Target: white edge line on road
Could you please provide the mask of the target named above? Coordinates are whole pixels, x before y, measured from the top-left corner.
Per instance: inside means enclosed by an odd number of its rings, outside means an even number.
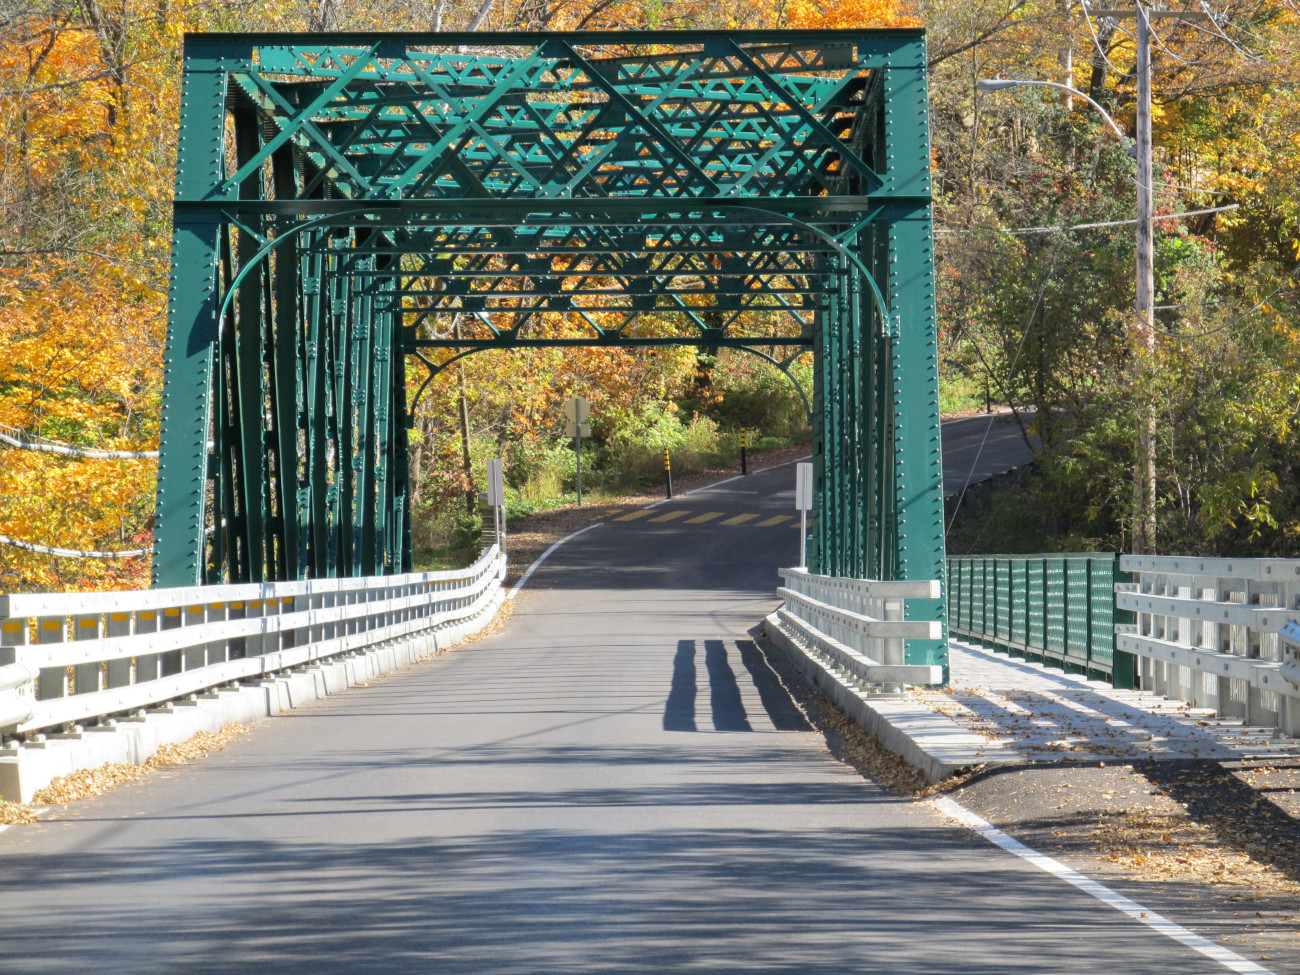
[[[1271,971],[1216,943],[1146,908],[1127,897],[1083,875],[1062,863],[1023,844],[950,798],[942,797],[930,801],[935,808],[973,830],[995,845],[1027,861],[1042,870],[1070,884],[1131,918],[1219,963],[1229,970],[1247,975],[1275,975]]]
[[[572,533],[558,540],[543,552],[530,566],[508,594],[507,599],[513,599],[534,572],[542,563],[548,557],[558,548],[567,541],[587,531],[604,524],[604,522],[596,522]]]
[[[754,473],[759,473],[780,468],[801,462],[813,460],[813,455],[809,454],[799,458],[779,464],[761,468],[754,471]]]
[[[734,475],[734,476],[693,489],[682,493],[682,497],[719,486],[740,479],[747,475]]]
[[[994,420],[1005,417],[1013,417],[1015,411],[1009,408],[1004,408],[988,413],[978,413],[964,416],[941,419],[941,424],[952,425],[979,420]],[[1025,414],[1035,412],[1031,409],[1022,409],[1020,413]]]

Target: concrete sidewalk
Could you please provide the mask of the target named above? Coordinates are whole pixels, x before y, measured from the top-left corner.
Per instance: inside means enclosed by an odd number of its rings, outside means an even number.
[[[935,783],[964,768],[982,765],[1176,759],[1250,759],[1300,754],[1300,741],[1276,737],[1275,729],[1245,726],[1242,721],[1148,692],[1117,690],[1110,685],[960,641],[950,641],[950,686],[940,690],[911,690],[902,698],[873,697],[780,632],[769,616],[766,634],[789,655],[818,688],[885,746],[921,769]]]
[[[1213,758],[1254,758],[1297,753],[1297,741],[1277,737],[1274,729],[1245,726],[1240,718],[1220,718],[1214,712],[1146,691],[1117,690],[1106,683],[1012,657],[972,644],[950,641],[951,687],[943,691],[915,691],[911,697],[936,713],[989,740],[1000,743],[1004,759],[1031,762]]]

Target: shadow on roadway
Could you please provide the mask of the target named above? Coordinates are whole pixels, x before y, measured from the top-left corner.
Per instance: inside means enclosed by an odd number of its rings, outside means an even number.
[[[705,669],[708,682],[712,728],[716,731],[753,731],[724,640],[704,640]],[[811,731],[811,727],[755,643],[749,640],[736,641],[736,651],[758,694],[763,707],[776,730]],[[697,640],[679,640],[674,658],[672,678],[663,718],[663,730],[668,731],[699,731],[696,721],[697,685]]]
[[[369,842],[359,833],[330,842],[295,839],[193,838],[114,852],[88,848],[50,872],[47,858],[14,852],[5,859],[5,884],[40,892],[39,903],[8,911],[0,968],[13,973],[88,971],[219,973],[251,971],[321,975],[409,972],[478,973],[735,971],[813,975],[864,971],[916,975],[958,970],[967,973],[1149,971],[1150,934],[1098,927],[1095,903],[1081,895],[1054,898],[1049,911],[1018,911],[1014,896],[1051,882],[1016,870],[1012,858],[971,860],[971,843],[963,830],[926,829],[922,850],[914,826],[801,830],[721,824],[711,815],[709,827],[645,830],[530,829]],[[760,809],[772,796],[748,791],[737,785],[735,803]],[[60,897],[73,894],[87,906],[73,913],[57,910]],[[176,877],[187,878],[187,896],[167,896]]]

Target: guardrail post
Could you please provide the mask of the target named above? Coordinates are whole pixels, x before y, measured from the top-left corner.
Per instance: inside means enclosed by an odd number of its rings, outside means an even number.
[[[105,683],[107,688],[118,688],[130,685],[132,681],[132,662],[130,657],[120,657],[107,661],[105,666],[106,676]],[[131,635],[131,615],[127,612],[109,612],[106,616],[104,635],[109,638],[125,637]]]
[[[244,638],[242,642],[242,655],[246,657],[259,656],[267,651],[267,635],[259,633]],[[250,599],[243,603],[242,612],[244,620],[260,619],[263,615],[263,601],[259,599]]]
[[[206,643],[206,664],[210,665],[227,662],[230,658],[230,644],[225,638]],[[223,622],[229,618],[229,608],[226,602],[215,602],[207,604],[205,612],[205,623]]]
[[[208,649],[204,643],[197,646],[187,647],[183,652],[183,670],[188,671],[201,668],[207,664]],[[191,604],[185,607],[183,615],[183,626],[188,628],[203,625],[206,621],[206,606],[202,604],[195,605]]]
[[[154,653],[136,655],[135,662],[135,683],[141,683],[157,679],[161,676],[161,655]],[[136,634],[148,634],[157,632],[159,627],[159,614],[153,610],[142,610],[135,614],[134,625]]]
[[[73,688],[76,694],[94,693],[103,689],[103,678],[102,665],[98,660],[92,663],[79,664],[74,667]],[[95,640],[100,637],[100,619],[98,615],[76,616],[73,621],[74,631],[74,639],[78,641]]]
[[[174,650],[160,654],[160,676],[165,677],[181,673],[184,669],[183,650]],[[181,607],[169,607],[164,609],[160,622],[162,631],[169,631],[180,628],[183,624],[182,611]]]
[[[281,614],[292,613],[310,608],[309,601],[304,597],[285,597],[280,599],[279,611]],[[290,649],[300,645],[298,628],[289,628],[281,631],[281,649]]]
[[[38,681],[38,699],[46,701],[67,696],[69,691],[69,681],[66,667],[49,667],[40,669]],[[37,619],[38,644],[64,643],[65,633],[65,621],[63,617],[46,617]]]
[[[29,631],[26,619],[5,619],[0,622],[0,666],[11,664],[19,662],[17,651],[19,647],[29,645]]]
[[[248,637],[237,637],[227,641],[227,660],[244,659],[247,655],[247,649]],[[247,601],[233,601],[228,604],[227,619],[240,621],[248,619]]]

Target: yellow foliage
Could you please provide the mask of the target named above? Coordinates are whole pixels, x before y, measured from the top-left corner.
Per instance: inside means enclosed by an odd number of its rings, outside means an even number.
[[[156,448],[164,330],[169,178],[175,156],[166,118],[176,107],[174,65],[157,56],[176,39],[128,10],[123,13],[145,29],[130,31],[124,51],[106,49],[95,29],[62,21],[28,21],[0,47],[0,123],[8,164],[0,175],[0,237],[7,247],[0,255],[0,424],[76,445],[122,449]],[[0,446],[0,534],[39,544],[75,549],[138,548],[148,544],[148,520],[153,504],[155,463],[147,460],[77,460]],[[106,562],[51,558],[4,546],[0,548],[0,589],[137,587],[146,583],[147,562]]]
[[[794,0],[789,9],[788,18],[790,27],[798,29],[835,29],[921,27],[920,19],[904,11],[903,5],[891,0],[809,0]]]

